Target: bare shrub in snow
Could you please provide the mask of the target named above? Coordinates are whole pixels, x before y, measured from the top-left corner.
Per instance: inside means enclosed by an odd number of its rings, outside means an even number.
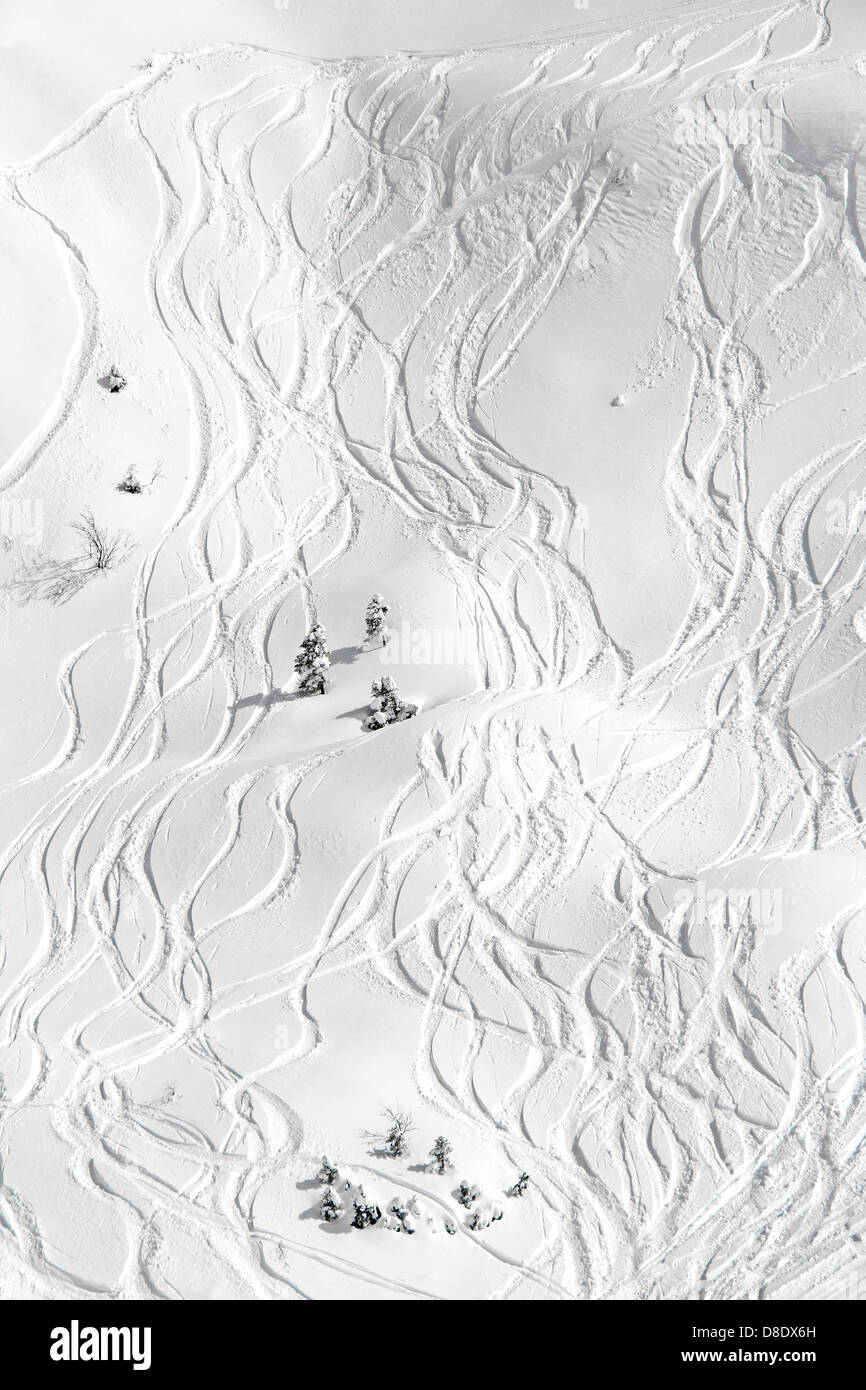
[[[72,527],[81,537],[86,549],[87,558],[97,572],[104,572],[115,566],[128,553],[129,543],[127,533],[123,532],[112,533],[99,526],[90,510],[86,510]]]
[[[530,1177],[526,1172],[522,1172],[518,1177],[510,1191],[510,1195],[522,1197],[525,1193],[528,1187],[530,1181]]]
[[[125,560],[131,548],[127,532],[111,533],[98,524],[90,510],[86,510],[72,528],[83,541],[83,551],[64,560],[38,560],[26,566],[7,587],[12,597],[19,603],[43,600],[57,604],[65,603],[95,577],[114,568]]]
[[[405,1156],[408,1152],[408,1135],[415,1128],[411,1115],[398,1109],[386,1108],[382,1113],[389,1123],[386,1131],[377,1133],[368,1132],[366,1137],[377,1142],[388,1156],[396,1158]]]
[[[391,1125],[384,1137],[385,1148],[392,1157],[403,1157],[408,1151],[408,1135],[413,1128],[411,1116],[403,1112],[391,1110],[386,1110],[386,1115],[391,1121]]]

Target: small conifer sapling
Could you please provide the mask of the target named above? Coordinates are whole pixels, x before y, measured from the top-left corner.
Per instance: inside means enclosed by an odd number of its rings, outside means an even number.
[[[317,1180],[324,1185],[330,1187],[337,1181],[338,1175],[338,1168],[329,1160],[327,1156],[323,1156],[322,1165],[317,1176]]]
[[[385,618],[389,610],[389,606],[381,594],[376,593],[372,597],[367,606],[365,614],[366,642],[372,645],[379,643],[384,645],[387,639],[387,630],[385,626]]]
[[[301,643],[301,648],[295,659],[294,668],[299,677],[298,686],[300,691],[310,694],[324,694],[326,685],[327,672],[330,666],[330,659],[327,649],[324,629],[317,622]]]
[[[337,1197],[329,1185],[322,1196],[320,1203],[320,1215],[322,1220],[329,1223],[336,1221],[342,1214],[343,1208]]]
[[[452,1146],[449,1140],[443,1136],[438,1136],[435,1140],[431,1152],[431,1165],[436,1173],[442,1175],[452,1168]]]

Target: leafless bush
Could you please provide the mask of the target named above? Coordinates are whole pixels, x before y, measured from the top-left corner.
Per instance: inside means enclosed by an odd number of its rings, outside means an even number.
[[[387,1108],[382,1112],[389,1125],[386,1131],[381,1133],[367,1132],[366,1137],[377,1142],[380,1147],[376,1152],[381,1152],[391,1157],[402,1157],[408,1153],[408,1135],[415,1128],[411,1114],[398,1109]]]
[[[81,537],[86,547],[86,557],[97,571],[103,572],[113,567],[125,557],[129,549],[128,535],[124,532],[110,533],[99,527],[91,511],[87,509],[72,527]]]
[[[86,510],[72,527],[83,543],[84,550],[64,560],[37,560],[24,567],[6,589],[19,604],[40,601],[62,604],[68,601],[96,576],[104,573],[122,563],[131,549],[129,538],[126,532],[110,533],[98,524],[90,510]]]

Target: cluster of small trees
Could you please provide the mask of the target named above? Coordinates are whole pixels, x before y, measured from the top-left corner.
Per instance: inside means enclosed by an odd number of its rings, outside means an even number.
[[[475,1202],[480,1200],[481,1194],[480,1188],[464,1179],[460,1181],[458,1188],[457,1199],[464,1208],[470,1209]]]
[[[109,570],[124,559],[129,547],[127,533],[110,534],[97,524],[91,512],[85,512],[73,528],[86,540],[87,552],[68,561],[33,567],[16,587],[19,599],[46,598],[53,602],[64,602],[95,574]],[[298,678],[298,690],[305,694],[325,694],[331,662],[324,628],[317,621],[302,641],[293,666]],[[393,678],[385,676],[372,685],[369,716],[364,721],[364,729],[375,730],[389,723],[406,720],[417,713],[417,706],[400,700]],[[386,618],[390,607],[379,592],[368,601],[364,616],[366,645],[387,642]],[[127,495],[139,495],[148,489],[159,475],[158,469],[148,484],[143,481],[131,465],[116,488]],[[100,383],[113,395],[126,389],[127,379],[113,364]]]
[[[354,1214],[351,1226],[356,1229],[364,1229],[379,1222],[382,1216],[381,1210],[377,1205],[369,1203],[365,1200],[362,1187],[354,1201]]]
[[[379,1205],[367,1201],[361,1186],[353,1202],[354,1211],[352,1225],[356,1229],[363,1229],[381,1222],[385,1228],[411,1235],[416,1232],[416,1220],[421,1218],[421,1210],[417,1198],[414,1194],[405,1201],[399,1196],[392,1199],[384,1216]]]
[[[400,1158],[409,1154],[409,1136],[416,1128],[411,1114],[399,1108],[388,1107],[382,1113],[387,1123],[384,1132],[368,1132],[366,1137],[375,1141],[380,1146],[373,1152],[383,1152],[389,1157]],[[442,1175],[452,1167],[452,1145],[446,1137],[439,1135],[434,1141],[427,1166]]]
[[[352,1193],[352,1227],[361,1230],[382,1222],[386,1228],[413,1234],[421,1214],[417,1198],[414,1194],[406,1200],[396,1196],[390,1203],[384,1216],[381,1207],[366,1197],[363,1186],[346,1179],[343,1190]],[[389,1108],[382,1112],[388,1124],[382,1132],[366,1134],[368,1138],[376,1141],[375,1153],[395,1158],[406,1157],[409,1152],[409,1135],[415,1128],[410,1114],[398,1108]],[[503,1209],[499,1202],[486,1200],[479,1186],[462,1178],[454,1194],[457,1200],[470,1214],[468,1229],[479,1232],[503,1218]],[[321,1219],[328,1223],[336,1222],[344,1213],[344,1205],[335,1190],[339,1177],[338,1167],[325,1155],[316,1179],[325,1187],[319,1206]],[[426,1167],[440,1176],[453,1169],[453,1150],[450,1140],[441,1134],[434,1139]],[[521,1198],[527,1191],[530,1181],[529,1173],[521,1172],[507,1193]],[[446,1233],[454,1235],[458,1227],[450,1217],[443,1222]]]
[[[470,1230],[477,1231],[486,1229],[491,1223],[501,1220],[503,1216],[502,1206],[495,1202],[489,1205],[479,1205],[472,1212],[471,1218],[468,1224]]]
[[[298,678],[298,690],[305,694],[324,694],[327,687],[327,674],[331,664],[325,631],[322,625],[316,621],[302,642],[293,666]],[[364,728],[372,731],[394,722],[403,721],[417,714],[417,706],[400,699],[393,677],[386,675],[371,684],[370,713],[364,721]],[[365,613],[366,644],[387,641],[385,619],[390,608],[381,594],[374,594],[367,606]]]
[[[501,1205],[497,1202],[486,1202],[480,1188],[464,1179],[460,1182],[456,1195],[459,1203],[472,1213],[468,1228],[476,1231],[485,1229],[492,1223],[502,1219],[504,1213]],[[521,1172],[513,1185],[508,1191],[508,1195],[522,1197],[528,1189],[530,1178],[526,1172]]]
[[[393,1199],[388,1209],[393,1218],[392,1228],[410,1235],[415,1233],[416,1227],[415,1218],[419,1218],[421,1214],[419,1204],[416,1196],[412,1195],[405,1203],[398,1197]]]
[[[472,1184],[464,1179],[459,1184],[456,1195],[458,1202],[472,1213],[468,1225],[470,1230],[476,1231],[485,1229],[493,1222],[501,1220],[503,1216],[503,1210],[500,1204],[496,1202],[490,1203],[485,1201],[483,1192],[476,1184]]]

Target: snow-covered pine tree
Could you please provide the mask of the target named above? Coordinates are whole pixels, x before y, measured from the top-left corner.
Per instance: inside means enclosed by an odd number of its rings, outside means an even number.
[[[400,699],[393,678],[388,674],[372,682],[370,705],[371,713],[365,721],[364,727],[368,730],[374,730],[392,722],[405,720],[414,716],[417,712],[417,705],[404,702]]]
[[[521,1172],[511,1190],[512,1195],[522,1197],[525,1193],[528,1187],[530,1180],[530,1176],[525,1172]]]
[[[333,1185],[337,1181],[338,1175],[338,1170],[325,1155],[322,1160],[322,1165],[317,1177],[318,1181],[324,1185],[329,1186]]]
[[[431,1165],[438,1174],[443,1174],[452,1167],[452,1146],[449,1140],[442,1136],[438,1136],[435,1140],[431,1152]]]
[[[475,1184],[471,1184],[466,1180],[461,1180],[459,1185],[457,1198],[461,1205],[468,1209],[480,1196],[480,1190]]]
[[[380,1208],[376,1205],[355,1199],[354,1204],[354,1214],[352,1225],[355,1229],[362,1229],[375,1224],[381,1219],[382,1214]]]
[[[365,614],[366,638],[367,643],[376,643],[380,641],[384,645],[386,638],[385,618],[389,610],[389,606],[381,594],[377,593],[372,596],[367,606]]]
[[[301,648],[295,659],[294,667],[299,677],[299,690],[305,693],[324,694],[327,674],[330,664],[330,659],[327,649],[324,629],[316,622],[301,644]]]
[[[375,712],[381,712],[389,718],[395,718],[399,698],[394,680],[390,675],[385,675],[372,682],[370,708]]]
[[[127,384],[126,378],[117,371],[116,367],[112,366],[108,376],[108,389],[110,393],[116,393],[124,389]]]
[[[342,1205],[329,1185],[322,1195],[320,1202],[320,1215],[322,1220],[329,1223],[338,1220],[342,1213]]]

